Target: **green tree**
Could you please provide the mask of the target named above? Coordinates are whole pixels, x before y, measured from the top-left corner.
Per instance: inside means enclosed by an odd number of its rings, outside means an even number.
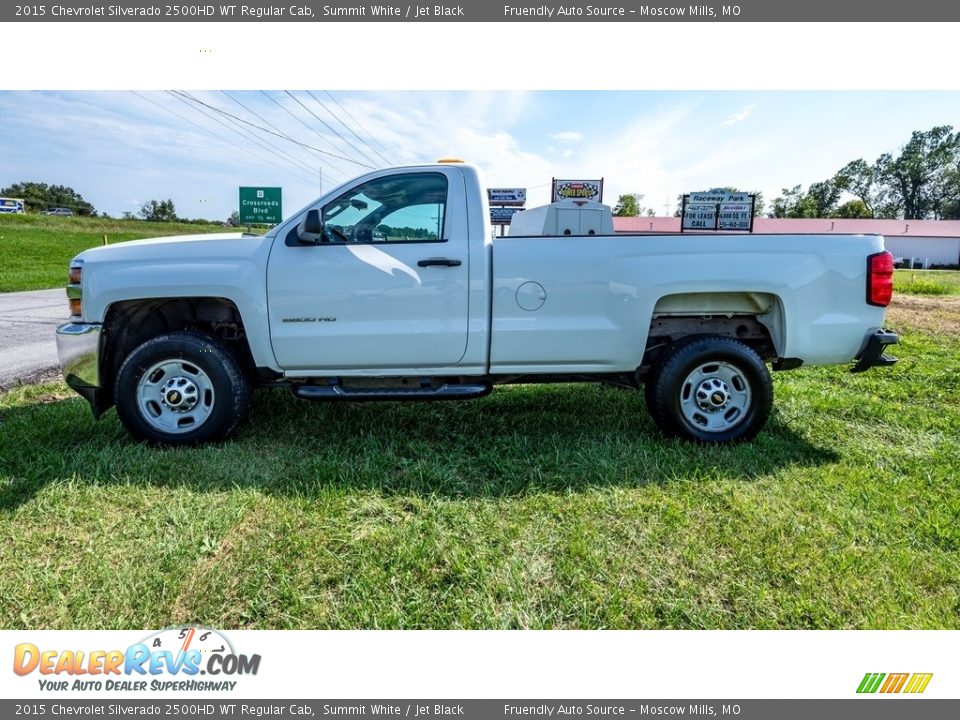
[[[889,190],[883,185],[879,166],[877,162],[871,165],[861,158],[850,162],[839,171],[833,178],[834,184],[843,191],[852,195],[861,202],[869,214],[862,217],[884,217],[893,212],[892,216],[896,217],[896,211],[889,202]]]
[[[873,215],[863,200],[856,198],[840,205],[831,213],[830,217],[835,218],[872,218]]]
[[[177,220],[174,204],[171,198],[163,201],[151,200],[145,203],[141,208],[139,214],[145,220],[159,222],[173,222]]]
[[[805,195],[801,185],[797,185],[792,188],[784,188],[781,195],[774,199],[771,209],[770,217],[777,218],[786,218],[807,217],[804,209],[803,202]]]
[[[642,214],[644,210],[641,205],[641,201],[645,195],[642,194],[633,193],[629,194],[623,194],[619,196],[617,203],[613,210],[613,215],[621,217],[636,217]]]
[[[960,156],[960,135],[954,133],[951,125],[933,127],[928,131],[915,131],[896,157],[889,153],[882,154],[877,162],[878,173],[882,181],[887,187],[892,199],[905,219],[921,219],[931,216],[938,219],[950,198],[951,171]]]
[[[227,220],[227,224],[232,225],[230,226],[236,227],[240,225],[239,216],[239,212],[235,210],[230,215]]]
[[[836,209],[841,194],[841,190],[831,179],[810,184],[804,200],[806,209],[812,213],[812,217],[821,218],[830,216]]]
[[[7,187],[0,189],[0,196],[20,198],[24,198],[29,212],[39,212],[52,207],[64,207],[72,210],[79,215],[97,215],[94,207],[81,196],[77,191],[70,187],[62,185],[52,185],[29,181],[15,183]]]
[[[941,219],[948,219],[955,220],[960,219],[960,162],[948,172],[944,182],[945,190],[944,197],[938,210],[938,217]]]
[[[835,210],[841,194],[840,188],[831,180],[827,180],[811,184],[805,192],[802,185],[797,185],[792,188],[784,188],[781,195],[773,201],[770,217],[783,218],[820,218],[830,216]]]

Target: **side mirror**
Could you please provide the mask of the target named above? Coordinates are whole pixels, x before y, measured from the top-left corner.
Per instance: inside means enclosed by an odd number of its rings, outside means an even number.
[[[323,232],[323,226],[318,209],[309,209],[298,225],[297,235],[300,242],[306,244],[316,244]]]

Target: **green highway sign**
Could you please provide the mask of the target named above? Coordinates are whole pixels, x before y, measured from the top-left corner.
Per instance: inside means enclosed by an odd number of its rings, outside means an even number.
[[[282,221],[282,203],[281,199],[282,189],[278,187],[239,187],[239,223],[244,224],[275,224]]]

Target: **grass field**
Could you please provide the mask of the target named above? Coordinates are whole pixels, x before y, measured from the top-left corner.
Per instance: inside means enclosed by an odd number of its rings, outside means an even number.
[[[903,269],[895,271],[895,292],[900,293],[931,296],[960,295],[960,271],[932,271]]]
[[[597,385],[510,387],[471,403],[397,404],[306,404],[279,390],[258,392],[252,416],[232,443],[192,450],[151,450],[129,440],[112,412],[95,424],[84,402],[59,384],[17,388],[0,398],[0,628],[158,628],[185,622],[236,628],[960,628],[960,298],[899,297],[890,312],[890,325],[903,333],[899,365],[853,377],[843,368],[809,368],[775,375],[777,401],[769,427],[752,445],[709,449],[660,439],[644,411],[641,394]]]
[[[0,257],[4,258],[0,266],[0,292],[31,290],[59,287],[65,285],[68,263],[74,256],[85,249],[103,244],[103,235],[107,235],[109,243],[160,236],[214,232],[232,232],[218,224],[161,223],[80,217],[66,218],[26,214],[22,215],[0,215]]]

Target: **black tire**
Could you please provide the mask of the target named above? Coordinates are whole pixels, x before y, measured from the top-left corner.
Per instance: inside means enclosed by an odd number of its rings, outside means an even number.
[[[773,399],[772,380],[764,362],[754,350],[737,340],[716,336],[706,336],[682,342],[667,350],[656,367],[651,369],[646,380],[645,392],[649,413],[664,435],[709,444],[735,443],[750,440],[763,428],[771,411]]]
[[[131,435],[139,440],[162,446],[194,445],[222,440],[231,433],[248,413],[251,397],[250,385],[234,355],[215,340],[202,334],[189,332],[172,332],[146,341],[131,352],[120,367],[115,384],[115,403],[120,420]],[[175,407],[167,403],[167,399],[180,401],[181,405]]]

